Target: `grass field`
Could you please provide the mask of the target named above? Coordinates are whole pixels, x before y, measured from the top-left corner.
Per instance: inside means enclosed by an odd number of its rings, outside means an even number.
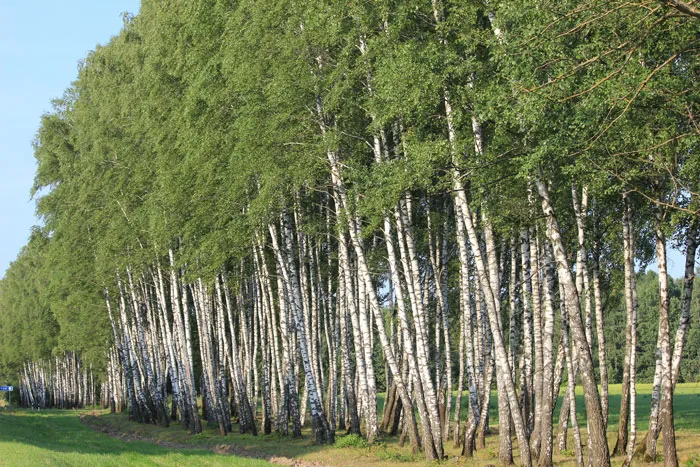
[[[200,449],[179,449],[175,450],[143,441],[128,441],[111,437],[105,434],[96,432],[81,422],[80,415],[88,411],[65,411],[51,410],[36,412],[26,410],[0,411],[0,466],[38,466],[42,465],[59,466],[196,466],[263,466],[272,464],[261,460],[243,459],[231,456],[221,456],[209,451]]]
[[[700,383],[678,384],[675,392],[674,405],[675,426],[677,430],[691,430],[700,431]],[[652,389],[652,384],[637,384],[637,396],[636,400],[637,412],[637,425],[639,431],[647,431]],[[621,399],[621,384],[617,384],[609,386],[609,414],[608,431],[617,429]],[[576,386],[577,418],[581,427],[585,426],[586,420],[582,386]],[[497,423],[498,418],[496,393],[491,396],[490,416],[492,425]],[[559,400],[555,410],[554,418],[556,423],[559,418],[559,412],[565,388],[561,388]],[[466,401],[462,398],[463,407],[466,411]]]
[[[276,434],[255,437],[233,433],[226,437],[218,437],[216,429],[208,428],[201,434],[193,436],[177,424],[164,428],[130,422],[124,414],[109,414],[104,411],[95,411],[96,416],[89,415],[89,411],[45,411],[40,413],[22,410],[0,412],[0,466],[49,465],[119,465],[270,465],[263,461],[248,457],[260,457],[291,465],[369,465],[373,466],[406,465],[427,465],[420,454],[415,455],[406,447],[401,447],[395,437],[384,436],[376,444],[369,446],[360,438],[338,434],[336,446],[314,446],[308,427],[302,439],[289,439]],[[679,384],[674,402],[680,463],[685,467],[700,467],[700,384]],[[459,451],[448,444],[446,464],[484,466],[496,464],[498,436],[488,436],[486,448],[478,451],[473,459],[458,459]],[[638,439],[642,438],[647,428],[651,385],[639,385],[637,402],[639,415]],[[614,443],[620,399],[620,384],[610,387],[610,421],[608,436],[610,443]],[[572,452],[555,455],[555,465],[565,466],[574,465]],[[585,437],[585,420],[582,396],[578,397],[582,433]],[[495,397],[492,397],[491,426],[497,427]],[[81,414],[96,431],[80,421]],[[613,465],[620,465],[623,458],[613,458]],[[223,456],[216,453],[236,454],[241,456]],[[109,432],[110,436],[98,431]]]

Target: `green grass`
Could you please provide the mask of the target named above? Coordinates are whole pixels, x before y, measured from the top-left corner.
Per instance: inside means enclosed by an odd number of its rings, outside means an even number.
[[[700,383],[679,383],[674,394],[674,414],[675,426],[677,430],[691,430],[700,431]],[[636,408],[637,412],[637,431],[646,431],[648,427],[652,388],[653,384],[637,384]],[[616,431],[619,420],[619,413],[621,401],[621,384],[614,384],[609,386],[609,412],[608,431]],[[586,421],[585,405],[582,386],[576,386],[577,419],[582,427]],[[491,425],[498,425],[497,395],[494,390],[491,395],[489,416]],[[560,409],[566,387],[563,386],[560,391],[560,396],[554,412],[554,422],[558,423]],[[466,416],[468,392],[464,392],[461,401],[462,418]],[[383,407],[384,401],[384,394],[379,394],[379,408]],[[454,411],[457,392],[455,391],[452,396],[452,410]]]
[[[80,421],[79,415],[88,411],[67,411],[49,410],[38,412],[24,410],[4,411],[0,412],[0,466],[37,466],[41,465],[62,466],[180,466],[188,465],[215,466],[256,466],[271,465],[266,461],[219,455],[202,449],[170,449],[143,441],[128,441],[114,438],[92,430]]]
[[[426,462],[420,453],[414,455],[408,446],[399,446],[398,438],[380,434],[379,441],[369,446],[362,438],[338,432],[336,446],[315,446],[309,427],[304,427],[304,438],[295,439],[276,434],[254,436],[238,434],[236,425],[232,434],[222,438],[214,427],[206,427],[203,433],[194,436],[176,422],[167,428],[130,422],[125,414],[111,414],[99,410],[96,417],[88,416],[89,424],[123,438],[118,439],[89,428],[79,420],[80,415],[88,415],[89,411],[43,411],[39,413],[25,410],[7,411],[0,409],[0,466],[49,465],[94,466],[151,465],[269,465],[265,461],[217,454],[213,451],[265,458],[274,461],[276,456],[335,466],[362,465],[377,466],[426,466]],[[678,384],[675,398],[675,415],[677,430],[677,443],[681,465],[700,467],[700,384]],[[651,385],[638,385],[638,441],[647,430]],[[465,465],[484,466],[496,464],[498,435],[488,436],[486,448],[478,451]],[[610,445],[615,444],[621,385],[610,385],[610,420],[608,438]],[[581,388],[577,388],[578,415],[585,441],[585,414]],[[555,466],[574,466],[573,457],[564,453],[554,455]],[[490,423],[496,432],[497,425],[496,396],[494,392]],[[446,447],[450,465],[460,453],[450,442]],[[619,466],[623,458],[613,458],[613,465]],[[383,406],[383,395],[379,395],[379,408]],[[517,461],[517,448],[513,451]]]
[[[677,385],[674,395],[674,418],[676,430],[687,430],[700,431],[700,383],[685,383]],[[638,431],[646,431],[648,427],[652,388],[652,384],[638,384],[636,402]],[[609,425],[608,430],[617,430],[621,400],[621,384],[609,386]],[[576,390],[577,398],[577,418],[582,425],[586,421],[582,387],[578,386]],[[560,401],[557,407],[556,417],[558,420]]]

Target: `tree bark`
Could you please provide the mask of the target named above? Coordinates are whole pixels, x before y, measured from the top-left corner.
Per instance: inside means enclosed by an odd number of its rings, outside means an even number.
[[[695,258],[698,246],[698,241],[699,223],[696,221],[690,225],[686,234],[686,251],[683,293],[678,327],[676,332],[672,362],[672,366],[673,386],[675,387],[680,371],[680,367],[686,334],[690,321],[690,316],[695,274]]]
[[[630,384],[632,336],[633,298],[636,283],[634,267],[634,234],[631,222],[631,209],[627,195],[623,195],[624,206],[623,219],[623,239],[625,274],[625,296],[627,324],[626,329],[626,341],[622,388],[621,405],[619,419],[617,440],[613,452],[617,455],[625,455],[629,436],[628,431],[630,396]]]
[[[558,223],[549,197],[549,193],[544,183],[539,179],[535,181],[542,201],[543,211],[547,219],[547,233],[554,250],[554,255],[559,275],[559,280],[563,287],[566,295],[567,309],[574,343],[578,350],[579,366],[584,393],[589,430],[589,445],[592,464],[598,466],[610,466],[609,451],[604,426],[600,398],[595,378],[590,350],[586,337],[581,315],[581,305],[569,265]]]
[[[662,369],[662,391],[659,415],[662,429],[664,445],[664,466],[678,466],[678,461],[676,449],[673,404],[674,385],[673,384],[670,339],[669,315],[670,299],[668,288],[668,280],[666,250],[666,238],[659,221],[655,227],[657,261],[659,276],[659,314],[660,346]]]
[[[315,441],[319,444],[334,443],[334,433],[331,431],[320,400],[318,396],[319,390],[312,370],[308,344],[306,337],[305,324],[302,311],[302,300],[299,288],[300,287],[296,267],[293,263],[291,230],[288,217],[285,212],[281,218],[283,243],[287,250],[283,252],[278,241],[276,229],[270,223],[270,233],[274,250],[282,276],[283,282],[290,296],[292,315],[297,333],[297,337],[299,344],[299,349],[305,374],[306,388],[308,394],[311,409],[312,425]]]
[[[541,413],[540,426],[540,446],[538,461],[539,466],[546,467],[552,464],[553,446],[553,414],[559,387],[554,385],[554,323],[555,318],[554,303],[556,292],[555,277],[556,269],[550,245],[544,240],[543,245],[545,261],[544,290],[545,294],[544,321],[542,336],[543,346],[542,396],[538,403],[538,409]]]
[[[508,362],[508,355],[506,351],[499,319],[499,310],[496,306],[495,295],[489,281],[487,269],[472,219],[470,208],[466,199],[465,193],[458,176],[454,176],[458,201],[457,205],[460,210],[471,245],[478,276],[485,298],[488,315],[494,341],[495,355],[497,370],[504,374],[510,374],[510,368]],[[516,390],[510,378],[504,378],[511,412],[521,455],[521,463],[525,466],[531,466],[532,464],[528,438],[523,418],[520,413]]]

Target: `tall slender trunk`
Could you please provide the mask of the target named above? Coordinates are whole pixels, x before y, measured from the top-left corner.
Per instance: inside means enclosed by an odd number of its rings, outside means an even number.
[[[629,392],[630,398],[630,433],[627,447],[626,448],[626,458],[623,464],[624,467],[631,465],[634,453],[634,448],[636,440],[637,427],[636,418],[636,369],[637,325],[637,298],[636,293],[633,293],[631,326],[632,330],[632,341],[630,359],[630,388]]]
[[[670,306],[670,298],[668,290],[668,280],[666,250],[666,238],[659,219],[655,228],[657,261],[659,277],[659,316],[660,346],[662,369],[662,391],[659,414],[664,443],[664,465],[669,466],[677,466],[678,462],[676,449],[673,404],[674,389],[671,362],[672,358],[670,342],[669,310]]]
[[[678,327],[676,333],[673,353],[672,366],[673,385],[675,387],[680,371],[680,367],[686,333],[690,322],[690,314],[694,283],[695,273],[695,258],[698,246],[698,234],[700,230],[700,222],[696,221],[690,225],[686,234],[686,251],[683,293]]]
[[[521,410],[526,421],[529,420],[530,415],[533,411],[532,406],[532,395],[533,391],[532,374],[533,328],[532,324],[533,296],[532,282],[531,278],[533,271],[531,266],[530,239],[529,231],[526,229],[521,230],[521,257],[522,265],[521,269],[523,292],[522,290],[523,312],[522,337],[523,343],[523,370],[521,376]]]
[[[510,257],[510,263],[509,296],[509,363],[511,367],[511,378],[515,383],[516,379],[516,366],[517,362],[516,357],[518,350],[517,318],[519,301],[518,292],[518,265],[520,256],[517,249],[517,237],[511,238]]]
[[[589,447],[592,464],[598,466],[610,466],[609,451],[603,421],[601,402],[595,377],[590,350],[586,337],[581,315],[581,305],[569,265],[557,219],[549,197],[549,193],[544,183],[539,178],[536,182],[538,191],[542,200],[542,207],[547,220],[547,233],[554,250],[560,282],[563,286],[566,298],[568,315],[574,343],[578,350],[579,366],[584,393],[589,431]]]
[[[542,389],[541,400],[538,401],[538,409],[541,413],[540,417],[540,447],[538,461],[539,466],[546,467],[552,464],[553,446],[553,412],[559,387],[554,385],[554,327],[555,315],[554,304],[556,292],[555,277],[556,271],[551,247],[548,242],[543,241],[545,271],[544,280],[544,320],[542,332],[543,350]]]
[[[192,343],[190,330],[189,313],[187,309],[186,302],[182,294],[185,289],[181,284],[175,267],[174,254],[172,250],[169,250],[170,267],[171,299],[171,304],[173,309],[174,321],[178,331],[177,332],[181,356],[183,363],[185,374],[183,387],[188,409],[187,417],[192,433],[202,433],[201,419],[198,411],[195,387],[192,352]]]
[[[436,346],[440,347],[441,335],[444,339],[444,365],[441,358],[436,365],[436,379],[440,402],[440,423],[443,429],[442,436],[444,445],[449,437],[449,418],[451,410],[452,375],[451,347],[449,333],[449,315],[446,278],[447,272],[447,242],[446,235],[437,235],[433,237],[429,210],[427,214],[428,224],[431,265],[433,272],[437,298],[437,313],[435,326]]]
[[[657,443],[659,432],[659,415],[661,395],[662,372],[660,348],[661,336],[661,329],[659,326],[655,353],[656,357],[655,364],[655,368],[650,405],[649,428],[642,446],[640,446],[640,452],[646,461],[651,462],[655,462],[657,455]]]
[[[629,435],[628,431],[630,398],[630,381],[632,346],[632,335],[634,331],[632,327],[633,309],[633,296],[635,292],[636,284],[634,265],[634,233],[631,221],[631,207],[626,193],[623,197],[624,204],[623,219],[623,243],[624,253],[625,287],[626,318],[627,322],[626,331],[626,340],[622,387],[621,404],[619,417],[617,441],[613,450],[614,454],[619,455],[625,454]]]
[[[457,393],[455,405],[453,436],[454,446],[455,448],[459,447],[460,437],[460,419],[461,405],[465,368],[465,332],[466,320],[464,310],[461,308],[459,324],[460,322],[459,341],[458,349],[459,361],[459,369],[457,385]]]
[[[539,437],[541,424],[541,411],[539,408],[542,402],[543,381],[542,316],[542,303],[540,291],[540,273],[538,241],[535,229],[530,229],[530,251],[531,273],[530,277],[532,284],[532,312],[534,355],[534,359],[533,392],[531,400],[531,411],[528,416],[533,452],[533,456],[538,457],[541,444]]]
[[[360,434],[360,420],[357,408],[357,401],[353,383],[355,370],[352,364],[350,357],[351,329],[348,329],[349,315],[348,307],[352,306],[351,300],[353,287],[350,275],[348,257],[347,239],[345,233],[341,230],[339,233],[339,297],[340,329],[341,339],[345,342],[341,346],[341,359],[343,370],[345,394],[345,401],[348,408],[348,415],[350,419],[349,433]]]
[[[369,294],[370,308],[374,316],[384,355],[392,373],[396,376],[397,387],[409,419],[406,425],[413,449],[418,449],[420,444],[412,401],[403,379],[398,377],[399,373],[399,368],[389,341],[386,335],[378,299],[373,287],[366,261],[364,251],[357,235],[356,220],[348,211],[347,220],[352,244],[358,259],[358,268],[361,279],[365,281]],[[330,167],[332,183],[337,192],[336,205],[338,219],[343,218],[341,210],[347,208],[347,192],[342,177],[341,165],[337,154],[331,150],[327,150],[327,156]],[[316,95],[316,108],[320,123],[321,134],[325,137],[326,131],[325,117],[320,96]],[[433,447],[426,450],[426,457],[431,460],[438,456]]]
[[[623,395],[628,397],[625,401],[629,408],[625,413],[624,427],[625,431],[624,436],[627,437],[627,412],[629,412],[629,422],[631,429],[627,442],[627,446],[620,446],[620,450],[624,449],[627,456],[625,463],[631,463],[636,439],[636,372],[637,310],[636,276],[634,269],[634,250],[635,246],[631,207],[629,200],[625,195],[625,213],[623,221],[623,232],[625,260],[625,294],[628,320],[627,331],[630,340],[625,361],[630,366],[625,368],[628,374],[629,387],[624,388]]]
[[[576,375],[573,352],[571,348],[569,311],[568,308],[569,304],[562,300],[561,306],[562,320],[562,343],[566,360],[567,382],[567,395],[562,404],[568,404],[568,420],[573,430],[574,448],[576,458],[576,462],[579,467],[582,467],[584,462],[580,428],[577,421],[576,412],[575,383]],[[563,290],[563,286],[560,282],[560,295],[564,296],[566,292]],[[559,422],[566,424],[567,420],[565,419]]]
[[[608,385],[607,358],[606,341],[605,342],[603,308],[599,273],[600,265],[600,252],[598,246],[598,241],[594,245],[593,280],[593,291],[595,306],[595,311],[596,329],[598,348],[598,360],[600,372],[601,392],[601,404],[603,413],[604,425],[607,431],[609,410]]]
[[[422,423],[430,432],[430,437],[425,429],[423,439],[426,444],[431,438],[438,460],[444,456],[435,389],[430,372],[430,361],[428,337],[427,315],[424,303],[424,293],[418,264],[412,220],[412,210],[410,198],[407,194],[400,202],[396,211],[397,231],[404,273],[406,277],[406,284],[412,310],[415,333],[417,367],[416,372],[420,380],[420,389],[425,406],[425,419],[421,418]]]
[[[685,334],[689,321],[694,278],[695,255],[697,250],[698,238],[698,223],[692,223],[688,231],[686,241],[686,257],[684,279],[683,297],[681,305],[681,310],[674,348],[672,363],[672,382],[674,389],[680,370],[680,364]],[[661,363],[661,357],[659,353],[661,338],[661,327],[657,340],[657,355],[655,373],[652,394],[649,429],[642,445],[638,448],[638,454],[643,456],[646,461],[654,461],[656,457],[656,444],[659,432],[658,428],[661,393],[661,382],[662,378]]]
[[[272,414],[271,379],[271,363],[268,348],[273,347],[272,343],[268,341],[269,332],[264,310],[268,310],[270,306],[268,302],[268,296],[265,290],[264,279],[262,276],[260,263],[255,246],[253,249],[253,256],[258,292],[258,297],[256,309],[258,322],[260,326],[260,332],[261,340],[267,341],[268,345],[261,348],[261,368],[262,372],[261,385],[263,417],[262,426],[264,434],[270,434],[272,430]]]
[[[474,448],[474,435],[479,419],[480,412],[477,388],[472,332],[472,312],[470,284],[470,262],[468,241],[462,217],[458,214],[455,218],[457,230],[457,240],[460,260],[459,264],[460,270],[460,305],[464,347],[463,352],[466,356],[465,368],[468,392],[468,416],[464,434],[464,441],[462,445],[462,455],[472,456]]]
[[[503,465],[509,465],[513,463],[512,447],[510,419],[506,386],[506,380],[510,380],[510,372],[504,373],[496,371],[498,401],[499,423],[499,462]],[[503,330],[500,311],[501,306],[500,295],[501,284],[500,280],[499,267],[494,236],[493,228],[490,222],[486,216],[482,214],[484,229],[484,236],[489,267],[489,273],[490,281],[494,290],[499,292],[494,294],[495,305],[500,312],[496,315],[499,319],[499,327]],[[490,397],[490,383],[486,388],[487,397]],[[506,254],[502,251],[502,255]]]
[[[283,434],[287,434],[289,418],[292,422],[292,430],[293,436],[297,438],[302,436],[299,409],[299,401],[296,381],[297,379],[293,360],[296,356],[292,346],[294,335],[293,324],[289,317],[291,316],[290,309],[291,305],[283,279],[283,273],[278,260],[277,262],[277,286],[278,302],[280,310],[280,329],[282,344],[282,363],[284,379],[282,386],[282,395],[280,404],[282,408],[280,412],[280,427]]]

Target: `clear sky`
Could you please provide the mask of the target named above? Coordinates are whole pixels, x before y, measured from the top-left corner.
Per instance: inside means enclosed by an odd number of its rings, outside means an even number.
[[[51,100],[62,95],[64,91],[77,76],[77,64],[98,44],[106,44],[123,26],[122,11],[137,14],[141,0],[0,0],[0,276],[4,276],[6,269],[28,239],[31,226],[39,223],[34,214],[34,203],[29,196],[35,169],[31,143],[38,128],[41,115],[51,109]]]
[[[6,269],[27,241],[31,226],[39,223],[34,214],[34,202],[29,195],[33,180],[35,168],[31,144],[43,113],[51,110],[51,100],[61,96],[63,92],[77,76],[77,64],[98,44],[104,44],[122,28],[122,12],[137,14],[141,0],[0,0],[0,113],[0,276],[4,276]],[[669,269],[673,277],[682,277],[684,262],[679,252],[671,251],[669,257]]]

